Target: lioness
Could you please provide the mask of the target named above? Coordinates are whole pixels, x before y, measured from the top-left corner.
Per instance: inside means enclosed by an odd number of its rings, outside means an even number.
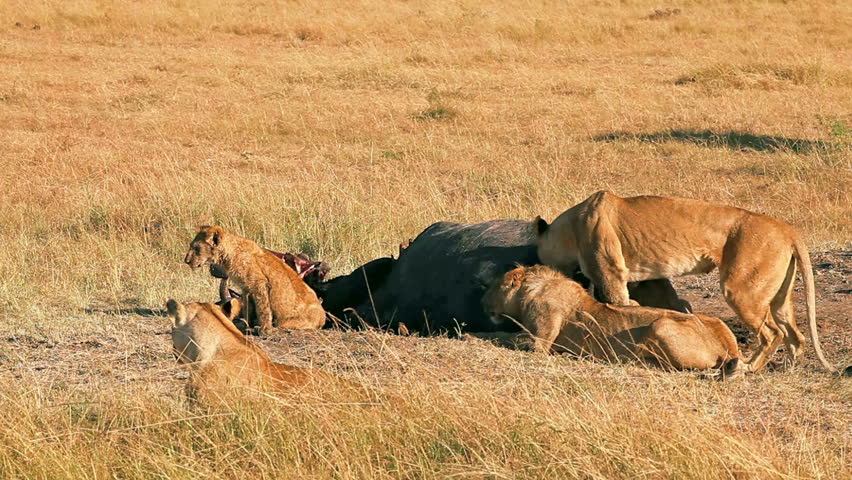
[[[541,353],[566,352],[578,355],[588,355],[607,360],[634,358],[662,366],[680,369],[705,369],[722,367],[726,377],[735,374],[739,356],[735,337],[723,322],[717,318],[648,307],[628,306],[614,306],[598,302],[581,285],[549,267],[539,265],[528,267],[518,267],[506,273],[489,287],[482,299],[483,308],[491,317],[506,315],[519,321],[532,337],[534,350]]]
[[[195,399],[207,395],[211,390],[223,393],[222,388],[239,385],[270,386],[279,391],[316,387],[316,390],[333,385],[359,389],[358,385],[322,372],[273,362],[264,350],[249,340],[236,329],[231,320],[239,314],[241,304],[235,298],[222,307],[211,303],[193,303],[182,304],[170,299],[165,306],[174,323],[172,331],[173,351],[179,363],[190,367],[190,377],[186,390],[189,397]]]
[[[728,304],[745,324],[758,336],[758,347],[747,365],[750,371],[761,370],[784,340],[789,361],[793,364],[801,358],[804,338],[796,326],[792,294],[797,264],[801,271],[805,288],[809,331],[818,359],[827,370],[836,371],[823,355],[817,333],[813,273],[807,249],[796,231],[783,221],[738,208],[689,199],[649,196],[621,198],[607,191],[600,191],[562,214],[550,225],[539,217],[534,220],[538,255],[543,263],[569,273],[578,265],[600,291],[601,300],[618,305],[628,305],[627,282],[684,275],[708,273],[718,266],[723,294]]]
[[[210,264],[219,265],[227,277],[250,298],[245,302],[250,313],[245,318],[257,320],[250,326],[260,333],[267,333],[273,326],[292,329],[309,329],[320,328],[325,324],[326,316],[314,291],[290,268],[285,265],[277,256],[248,239],[226,232],[218,226],[202,226],[190,245],[184,261],[194,270]]]

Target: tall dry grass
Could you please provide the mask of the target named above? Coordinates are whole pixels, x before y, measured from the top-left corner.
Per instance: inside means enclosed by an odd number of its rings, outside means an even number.
[[[647,193],[688,196],[733,204],[781,217],[801,230],[812,249],[847,248],[852,244],[852,133],[852,79],[849,56],[852,7],[847,1],[803,2],[520,2],[195,1],[7,1],[0,3],[0,266],[0,333],[56,341],[114,335],[120,348],[133,348],[121,310],[158,308],[165,298],[210,299],[215,287],[204,275],[191,275],[179,262],[196,225],[215,222],[277,250],[306,252],[331,263],[338,274],[394,248],[437,220],[475,221],[500,217],[552,217],[602,187],[624,195]],[[128,391],[96,382],[71,390],[23,376],[0,387],[5,402],[0,467],[11,476],[52,478],[116,476],[279,475],[350,478],[359,477],[431,478],[463,473],[477,477],[833,477],[847,469],[848,441],[828,438],[816,430],[794,431],[792,439],[733,431],[712,415],[690,411],[676,401],[661,420],[654,402],[616,396],[602,401],[594,392],[618,387],[616,381],[581,385],[587,395],[566,395],[562,385],[539,385],[519,373],[520,397],[497,398],[487,385],[472,384],[461,400],[444,391],[430,392],[414,381],[402,389],[414,398],[406,412],[291,406],[269,418],[242,407],[223,416],[199,417],[170,392]],[[0,361],[18,368],[29,359],[0,349]],[[82,358],[82,369],[121,368],[121,364]],[[246,432],[260,432],[260,444],[246,447]],[[663,387],[642,394],[651,399],[667,398]],[[689,385],[676,394],[717,390]],[[463,411],[428,408],[443,401]],[[802,406],[783,405],[804,416]]]
[[[3,475],[31,478],[199,478],[271,477],[276,478],[639,478],[840,478],[848,474],[848,438],[837,434],[838,421],[818,418],[826,402],[837,403],[843,396],[841,380],[817,381],[822,399],[811,398],[760,378],[752,380],[756,388],[801,404],[803,410],[787,412],[787,418],[742,418],[742,385],[722,385],[681,375],[642,372],[640,368],[615,369],[591,362],[576,362],[567,368],[562,359],[518,358],[518,353],[490,348],[468,357],[476,372],[452,371],[411,356],[404,376],[395,378],[385,390],[403,399],[402,403],[340,404],[333,386],[324,398],[307,398],[300,395],[272,398],[253,391],[238,391],[210,407],[191,406],[177,392],[177,387],[162,380],[176,368],[163,366],[126,384],[94,379],[87,385],[47,383],[37,371],[0,386],[6,407],[1,413],[4,434],[0,439],[0,471]],[[411,348],[434,358],[447,351],[461,353],[454,340],[428,339],[384,348],[381,360],[388,363]],[[362,340],[377,346],[386,340],[372,333]],[[790,373],[790,378],[812,387],[813,379]],[[369,382],[374,376],[361,370],[353,378]],[[499,381],[481,373],[497,368]],[[747,412],[758,413],[761,406],[752,404]]]

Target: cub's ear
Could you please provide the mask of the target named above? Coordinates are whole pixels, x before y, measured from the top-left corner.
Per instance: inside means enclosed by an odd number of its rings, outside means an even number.
[[[548,230],[549,224],[543,219],[538,215],[533,222],[535,231],[537,236],[541,236],[543,234]]]
[[[509,280],[512,286],[518,286],[522,284],[524,280],[525,276],[525,272],[524,272],[523,268],[517,268],[509,272]]]
[[[242,308],[242,304],[238,299],[232,298],[232,299],[222,304],[221,308],[225,314],[228,318],[233,323],[235,319],[239,316]]]
[[[208,237],[209,241],[214,247],[219,245],[223,232],[222,228],[215,226],[210,229],[210,236]]]
[[[185,307],[181,304],[172,299],[169,299],[166,304],[166,308],[169,315],[173,318],[175,326],[178,326],[185,322],[186,318],[186,314]]]
[[[195,238],[198,239],[203,238],[207,243],[215,247],[219,244],[224,233],[224,231],[221,227],[217,226],[204,225],[199,228],[199,235]]]

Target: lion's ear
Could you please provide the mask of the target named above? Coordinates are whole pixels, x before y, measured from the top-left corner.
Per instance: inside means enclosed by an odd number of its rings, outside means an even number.
[[[518,286],[522,284],[525,277],[525,273],[522,268],[518,268],[512,271],[511,271],[509,276],[509,280],[512,286]]]
[[[211,227],[207,227],[207,233],[206,240],[211,246],[217,247],[221,240],[222,236],[224,232],[222,228],[217,226],[213,226]]]
[[[549,229],[549,224],[543,219],[539,215],[533,220],[535,232],[538,237],[542,235]]]
[[[174,326],[176,327],[184,323],[186,319],[186,314],[185,307],[181,304],[172,299],[169,299],[166,304],[166,308],[169,315],[173,318],[174,322]]]
[[[221,306],[225,314],[232,323],[238,317],[240,313],[242,308],[242,303],[237,299],[233,298]]]

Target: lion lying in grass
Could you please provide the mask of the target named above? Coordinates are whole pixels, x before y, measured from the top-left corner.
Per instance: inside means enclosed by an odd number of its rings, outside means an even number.
[[[507,315],[521,322],[532,338],[534,350],[543,353],[566,352],[578,355],[589,355],[606,360],[635,359],[666,368],[685,369],[721,368],[726,377],[737,372],[739,356],[736,340],[733,334],[721,320],[707,316],[646,307],[614,306],[598,302],[579,284],[546,266],[516,267],[491,285],[483,297],[482,303],[487,313],[493,316]]]
[[[250,320],[250,325],[257,333],[267,333],[273,326],[291,329],[312,329],[324,327],[326,315],[315,293],[299,276],[294,270],[288,267],[274,254],[248,239],[226,232],[218,226],[202,226],[190,245],[184,261],[194,270],[210,264],[219,265],[225,274],[245,295],[249,295],[245,302],[247,311],[246,318]]]
[[[244,336],[230,320],[238,315],[241,307],[239,300],[232,300],[222,307],[212,303],[193,303],[181,304],[171,299],[166,304],[167,312],[173,319],[172,340],[174,353],[179,363],[187,365],[190,370],[190,378],[186,388],[187,395],[192,399],[209,398],[210,393],[224,394],[230,387],[247,386],[262,389],[271,387],[275,391],[311,392],[316,393],[335,387],[339,390],[361,393],[365,391],[361,386],[323,372],[273,362],[264,350]]]

